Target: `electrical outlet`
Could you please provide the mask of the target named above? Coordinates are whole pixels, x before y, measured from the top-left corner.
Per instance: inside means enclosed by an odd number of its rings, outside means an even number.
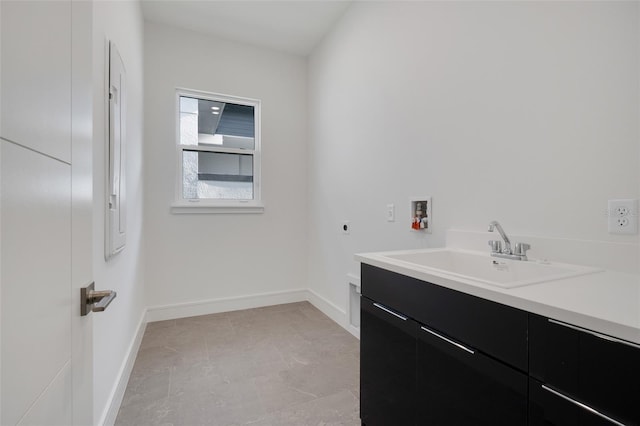
[[[624,217],[629,215],[630,211],[628,207],[622,205],[615,208],[614,213],[617,217]]]
[[[628,226],[629,224],[629,219],[626,217],[619,217],[617,218],[616,219],[616,225],[618,228],[622,228]]]
[[[638,226],[638,200],[634,199],[619,199],[617,200],[609,200],[608,205],[608,229],[610,234],[636,234]]]

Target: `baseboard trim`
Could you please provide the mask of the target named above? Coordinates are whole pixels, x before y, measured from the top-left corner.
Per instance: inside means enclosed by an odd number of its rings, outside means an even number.
[[[142,314],[137,327],[136,333],[128,349],[126,356],[118,373],[116,383],[109,397],[106,410],[104,411],[98,424],[105,426],[113,426],[116,420],[126,389],[142,340],[146,327],[146,309]]]
[[[349,324],[347,312],[340,308],[332,302],[317,293],[313,289],[308,289],[308,301],[314,306],[347,331],[359,339],[359,330]]]
[[[310,289],[296,289],[291,290],[217,299],[176,304],[147,307],[146,322],[152,322],[225,312],[296,302],[307,301],[318,309],[350,333],[359,339],[359,330],[349,324],[347,313],[337,305]]]
[[[283,291],[266,293],[235,297],[214,299],[176,304],[147,307],[147,322],[151,322],[181,318],[247,309],[289,303],[299,302],[308,300],[308,291],[305,289],[295,289]]]
[[[360,328],[358,327],[354,327],[353,325],[349,325],[347,329],[347,331],[348,331],[359,340],[360,340]]]

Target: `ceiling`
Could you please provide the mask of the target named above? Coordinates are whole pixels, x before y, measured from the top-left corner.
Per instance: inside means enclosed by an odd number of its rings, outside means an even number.
[[[142,0],[142,9],[144,18],[149,21],[171,25],[202,33],[300,55],[308,55],[324,36],[340,18],[351,4],[351,0],[291,0],[285,1],[255,0]]]

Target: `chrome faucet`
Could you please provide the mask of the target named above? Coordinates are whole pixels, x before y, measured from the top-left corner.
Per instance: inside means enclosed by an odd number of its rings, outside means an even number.
[[[511,250],[510,241],[499,222],[495,221],[493,221],[489,224],[488,231],[489,232],[493,232],[495,228],[497,230],[504,241],[505,245],[501,252],[505,254],[511,254]]]
[[[525,243],[515,243],[515,251],[512,251],[511,247],[511,243],[502,226],[496,220],[489,223],[488,231],[492,232],[497,229],[504,242],[504,249],[502,246],[502,241],[494,240],[489,241],[488,243],[492,250],[491,252],[491,256],[511,259],[516,260],[527,260],[526,251],[530,249],[530,245]]]

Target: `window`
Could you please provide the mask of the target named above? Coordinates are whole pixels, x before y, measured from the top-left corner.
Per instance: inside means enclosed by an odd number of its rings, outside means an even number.
[[[263,211],[260,194],[260,101],[188,90],[178,89],[177,94],[177,154],[178,168],[176,190],[176,201],[173,205],[172,211],[176,213],[193,212],[211,213],[222,212],[233,212],[250,213]]]

